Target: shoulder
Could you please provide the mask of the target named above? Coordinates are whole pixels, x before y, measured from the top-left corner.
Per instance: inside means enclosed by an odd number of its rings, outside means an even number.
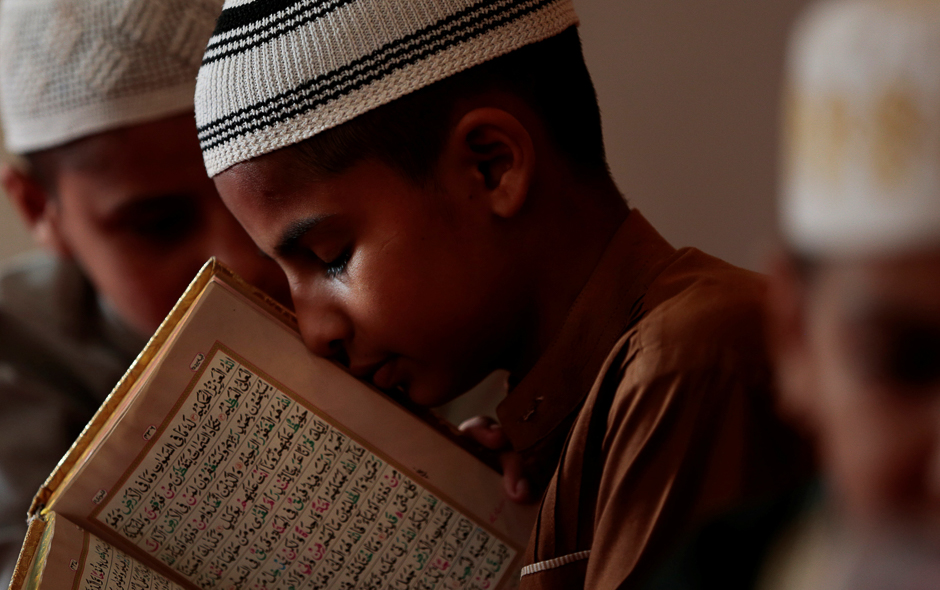
[[[41,322],[53,322],[59,319],[66,309],[84,305],[93,294],[90,286],[84,276],[75,264],[46,253],[37,251],[22,255],[6,263],[0,276],[0,308],[5,313]]]
[[[27,396],[26,392],[41,388],[51,395],[60,395],[69,400],[79,399],[91,409],[103,398],[128,366],[139,349],[125,350],[113,341],[103,317],[95,291],[75,263],[41,253],[32,253],[8,263],[0,277],[0,329],[5,337],[0,342],[0,385],[7,396]]]
[[[678,251],[676,258],[651,284],[643,304],[645,313],[613,352],[601,378],[611,386],[599,388],[597,395],[606,395],[608,405],[605,440],[609,460],[617,463],[628,448],[641,448],[648,456],[656,456],[659,467],[695,482],[714,480],[715,486],[702,497],[703,505],[735,497],[747,490],[779,490],[804,477],[809,465],[805,444],[776,414],[773,390],[773,372],[766,344],[763,315],[764,279],[760,274],[740,269],[695,250]],[[687,469],[689,465],[707,465],[706,473]]]
[[[3,384],[8,387],[13,383],[24,383],[34,379],[45,382],[50,375],[59,373],[62,366],[70,364],[73,357],[78,358],[82,350],[81,341],[70,335],[70,319],[90,316],[73,303],[80,297],[80,283],[64,280],[69,273],[67,265],[53,256],[37,252],[18,257],[6,265],[0,276],[0,325],[5,337],[0,344],[0,363]]]
[[[15,322],[25,329],[76,348],[101,346],[105,342],[110,320],[106,318],[97,292],[76,262],[36,250],[16,258],[7,263],[0,274],[0,316],[4,316],[4,322]]]
[[[658,358],[658,366],[664,370],[712,371],[732,365],[747,366],[757,364],[763,368],[766,362],[763,310],[766,282],[762,275],[732,265],[694,249],[679,250],[671,262],[650,284],[643,301],[644,316],[637,324],[633,345],[638,351]]]
[[[772,400],[771,368],[764,335],[762,312],[765,283],[761,275],[731,265],[692,249],[679,250],[649,285],[642,302],[642,313],[611,353],[600,377],[604,384],[596,394],[608,397],[608,437],[631,439],[636,430],[649,433],[657,431],[674,432],[669,444],[688,445],[694,440],[717,438],[717,427],[742,432],[746,429],[745,422],[774,420],[768,417]]]

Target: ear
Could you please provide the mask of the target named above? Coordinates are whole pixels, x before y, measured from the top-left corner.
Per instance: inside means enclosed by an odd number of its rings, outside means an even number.
[[[767,325],[768,348],[775,371],[779,407],[796,425],[809,432],[813,432],[817,423],[815,412],[818,400],[817,381],[814,356],[811,349],[807,329],[808,287],[805,277],[801,276],[792,258],[780,251],[771,259],[765,314]]]
[[[479,108],[466,113],[456,125],[449,137],[441,158],[442,171],[446,181],[459,183],[460,189],[458,194],[467,194],[488,204],[492,212],[501,217],[508,218],[517,214],[526,201],[535,170],[535,151],[532,137],[522,123],[508,112],[495,108]]]
[[[0,168],[0,181],[9,199],[28,227],[36,242],[46,249],[66,257],[70,256],[70,249],[63,233],[61,220],[60,205],[36,179],[28,173],[8,163],[4,163]]]

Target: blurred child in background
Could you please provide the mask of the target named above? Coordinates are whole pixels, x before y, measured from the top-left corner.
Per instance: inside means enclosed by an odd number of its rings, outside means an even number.
[[[815,5],[800,24],[791,46],[785,162],[780,211],[786,250],[773,264],[769,302],[769,331],[784,412],[814,436],[824,473],[822,485],[770,504],[739,512],[707,527],[654,588],[682,588],[879,589],[940,587],[940,1],[904,2],[889,0],[843,0]]]
[[[194,85],[202,54],[221,6],[221,0],[4,0],[0,6],[0,108],[7,149],[20,158],[0,171],[4,189],[45,252],[10,264],[0,279],[0,569],[0,585],[5,586],[25,530],[26,509],[35,492],[202,265],[213,254],[232,266],[247,279],[287,302],[286,281],[274,262],[264,259],[221,201],[203,169],[193,114]]]

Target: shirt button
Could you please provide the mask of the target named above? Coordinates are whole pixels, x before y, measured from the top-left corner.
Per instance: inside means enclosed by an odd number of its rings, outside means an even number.
[[[533,402],[529,410],[522,415],[520,421],[523,422],[527,422],[534,418],[537,412],[539,406],[543,400],[543,397],[539,396],[539,397],[534,398]]]

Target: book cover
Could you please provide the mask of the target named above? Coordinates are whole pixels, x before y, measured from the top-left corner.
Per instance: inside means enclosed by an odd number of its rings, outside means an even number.
[[[193,590],[228,589],[410,588],[487,589],[511,587],[535,516],[535,507],[514,505],[504,497],[501,475],[435,425],[326,360],[315,357],[304,348],[293,314],[240,280],[219,263],[210,260],[38,494],[32,508],[34,524],[17,567],[13,590],[69,584],[74,589],[158,590],[171,585]]]

